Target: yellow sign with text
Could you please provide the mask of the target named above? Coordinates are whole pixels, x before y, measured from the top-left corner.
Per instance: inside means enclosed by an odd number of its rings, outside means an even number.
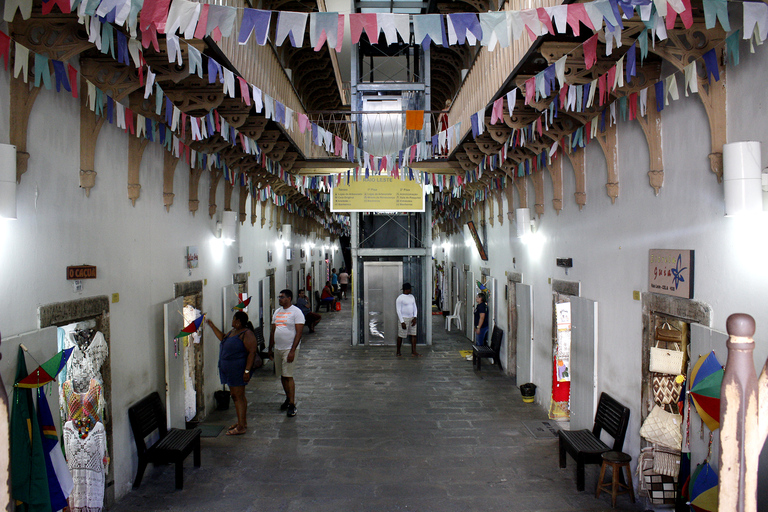
[[[368,178],[352,181],[347,185],[345,181],[331,190],[331,212],[425,212],[425,200],[422,184],[412,180],[401,180],[386,176],[372,176]]]

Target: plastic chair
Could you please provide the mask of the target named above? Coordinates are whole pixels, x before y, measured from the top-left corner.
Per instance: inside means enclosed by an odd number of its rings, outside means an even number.
[[[462,328],[461,316],[460,315],[462,301],[458,301],[454,309],[453,314],[446,317],[446,330],[450,331],[453,320],[456,320],[459,330],[463,329]]]

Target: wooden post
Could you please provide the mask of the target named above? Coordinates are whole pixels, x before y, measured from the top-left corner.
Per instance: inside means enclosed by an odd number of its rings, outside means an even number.
[[[733,314],[727,318],[726,328],[730,338],[727,343],[728,357],[721,389],[721,403],[720,407],[721,425],[719,460],[720,477],[718,494],[720,510],[732,512],[757,512],[757,487],[759,456],[766,436],[765,423],[768,419],[762,409],[768,408],[768,363],[764,366],[759,383],[755,372],[753,360],[755,320],[748,314]],[[763,400],[760,409],[758,403],[759,397]]]

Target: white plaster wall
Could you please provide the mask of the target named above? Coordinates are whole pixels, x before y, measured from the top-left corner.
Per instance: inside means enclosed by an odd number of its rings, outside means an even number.
[[[119,302],[110,305],[113,434],[114,442],[110,448],[115,470],[116,497],[129,491],[136,469],[135,449],[127,417],[128,407],[154,390],[164,395],[163,304],[173,299],[173,283],[204,279],[203,309],[220,328],[226,328],[232,319],[228,312],[222,320],[222,287],[232,283],[234,272],[251,272],[250,293],[258,292],[258,280],[270,265],[276,269],[278,291],[285,282],[285,251],[274,250],[275,230],[260,226],[261,209],[256,226],[250,226],[250,202],[248,223],[238,227],[238,241],[228,247],[214,237],[215,224],[224,204],[224,183],[219,184],[216,201],[220,212],[213,220],[208,217],[209,174],[204,172],[199,185],[200,208],[194,217],[188,209],[189,166],[179,162],[174,178],[175,204],[166,213],[162,198],[163,147],[151,142],[145,150],[140,170],[141,194],[134,208],[127,196],[128,134],[106,123],[99,134],[95,158],[96,184],[87,199],[79,184],[79,102],[68,94],[42,90],[37,98],[29,120],[29,167],[17,189],[18,221],[0,221],[0,329],[4,338],[38,328],[37,307],[47,304],[119,292]],[[204,388],[208,412],[214,409],[213,391],[220,389],[217,367],[218,343],[210,329],[205,329]],[[74,293],[72,282],[65,279],[65,266],[87,263],[98,266],[98,279],[84,281],[83,293]],[[9,142],[9,71],[0,71],[0,142]],[[199,252],[199,268],[188,271],[185,265],[185,248],[196,244]],[[294,268],[298,268],[300,246],[305,238],[294,235]],[[3,342],[2,355],[15,361],[17,347]],[[272,247],[275,260],[268,266],[266,248]],[[234,191],[231,207],[237,209],[238,191]],[[13,380],[15,365],[14,371],[2,376],[5,381]],[[237,257],[243,255],[243,264],[238,266]]]
[[[767,218],[725,218],[722,186],[709,170],[710,136],[708,119],[699,97],[692,96],[670,104],[662,113],[665,181],[658,198],[648,183],[649,160],[646,140],[637,122],[618,122],[620,195],[613,206],[606,192],[606,162],[600,146],[594,141],[587,146],[587,204],[581,212],[574,201],[575,181],[569,160],[563,160],[564,208],[558,216],[552,208],[552,182],[547,173],[544,179],[545,214],[538,221],[538,234],[525,245],[515,235],[515,226],[505,218],[504,225],[487,226],[489,262],[481,262],[474,247],[466,248],[464,236],[451,237],[448,256],[436,249],[436,260],[469,264],[478,277],[481,265],[491,267],[491,275],[499,280],[501,296],[506,272],[522,272],[524,283],[533,286],[534,348],[533,382],[538,386],[537,400],[546,409],[551,391],[552,296],[549,278],[581,282],[581,296],[599,302],[598,392],[607,391],[632,409],[625,450],[636,458],[640,447],[640,424],[642,320],[641,302],[633,300],[632,291],[648,292],[648,250],[654,248],[695,249],[695,299],[712,307],[712,327],[724,332],[726,319],[732,313],[747,312],[757,321],[755,360],[759,370],[768,355],[768,314],[763,306],[765,288],[768,284],[768,269],[765,265]],[[728,141],[757,140],[763,143],[763,163],[768,166],[768,102],[760,91],[768,78],[768,54],[760,48],[751,56],[743,43],[741,61],[737,68],[729,67],[727,79]],[[572,257],[574,266],[567,274],[555,265],[558,257]],[[506,332],[506,307],[500,307],[496,318]],[[535,203],[533,184],[528,182],[529,207]],[[514,208],[520,204],[515,190]],[[504,344],[502,362],[507,352]]]

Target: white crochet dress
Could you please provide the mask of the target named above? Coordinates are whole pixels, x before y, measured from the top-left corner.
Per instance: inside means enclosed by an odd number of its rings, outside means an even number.
[[[71,421],[67,421],[63,429],[63,433],[67,462],[73,478],[74,487],[69,499],[71,512],[100,512],[104,505],[105,475],[107,469],[104,460],[106,456],[106,434],[102,422],[97,422],[93,428],[84,439],[80,437],[78,430]]]

